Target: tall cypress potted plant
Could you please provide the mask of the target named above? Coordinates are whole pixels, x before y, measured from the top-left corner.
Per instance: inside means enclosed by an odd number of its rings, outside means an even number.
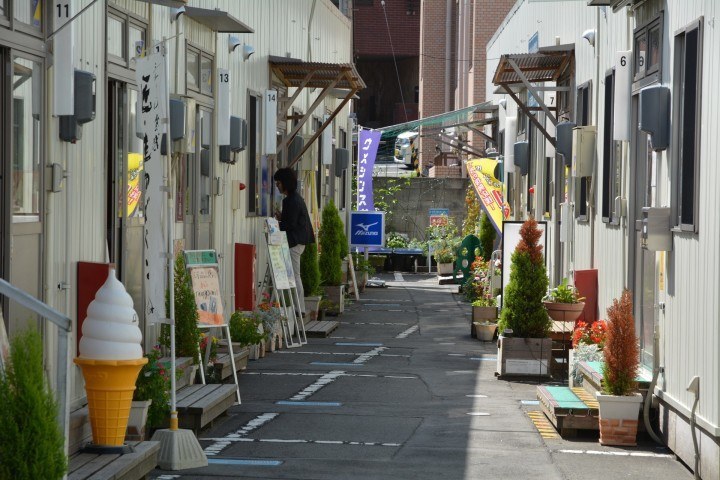
[[[343,255],[347,255],[348,247],[343,225],[337,209],[331,200],[323,210],[321,226],[318,237],[320,249],[319,266],[321,282],[325,292],[329,299],[339,306],[340,314],[344,309],[344,289],[342,284],[342,265]]]
[[[501,336],[498,342],[497,372],[502,376],[515,375],[548,375],[552,349],[549,334],[552,323],[543,305],[543,298],[547,290],[548,282],[542,248],[539,242],[542,233],[534,219],[530,218],[522,226],[520,230],[521,239],[511,257],[510,278],[505,291],[500,319],[498,325]]]
[[[637,371],[639,364],[638,340],[636,336],[631,293],[625,289],[619,300],[614,298],[612,306],[608,308],[607,337],[603,348],[604,362],[602,387],[603,391],[596,394],[599,405],[600,429],[600,443],[606,445],[635,446],[640,408],[643,397],[637,390]]]
[[[174,271],[175,279],[174,283],[175,297],[176,354],[177,357],[191,357],[194,366],[198,363],[198,357],[201,335],[198,326],[198,314],[189,273],[187,271],[184,256],[181,252],[175,260]],[[170,349],[170,326],[162,324],[159,342],[165,349]],[[188,368],[188,384],[193,382],[195,369]],[[169,313],[169,291],[166,291],[166,310]]]
[[[301,271],[301,278],[305,295],[305,304],[307,319],[316,321],[319,308],[319,304],[323,293],[320,287],[320,272],[318,262],[317,245],[314,243],[306,245],[302,255],[300,263]]]
[[[43,349],[40,334],[34,331],[27,331],[12,338],[9,360],[4,371],[0,371],[0,479],[62,479],[67,469],[67,461],[64,449],[64,438],[57,422],[57,405],[52,392],[46,381],[43,366]]]

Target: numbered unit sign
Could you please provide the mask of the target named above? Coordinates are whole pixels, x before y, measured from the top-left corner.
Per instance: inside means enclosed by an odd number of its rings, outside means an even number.
[[[53,80],[54,93],[53,98],[53,115],[74,115],[74,34],[74,23],[70,22],[67,26],[74,13],[72,0],[65,1],[55,2],[55,6],[51,9],[53,17],[53,25],[57,32],[53,40],[54,47],[53,66],[54,71]]]
[[[264,143],[264,153],[267,155],[273,155],[277,153],[277,140],[276,136],[277,124],[277,90],[265,90],[264,99],[263,103],[264,107],[263,113],[264,121],[263,139]]]
[[[230,145],[230,115],[231,95],[230,74],[228,70],[224,69],[217,69],[218,98],[216,111],[217,113],[217,135],[218,145]]]
[[[613,105],[613,124],[613,139],[617,141],[630,141],[631,133],[631,121],[629,109],[631,102],[632,66],[632,51],[620,51],[616,53],[615,70],[614,100]]]

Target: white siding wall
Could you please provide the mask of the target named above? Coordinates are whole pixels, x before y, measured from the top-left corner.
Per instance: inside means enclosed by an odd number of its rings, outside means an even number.
[[[177,23],[170,23],[171,9],[158,6],[149,7],[146,3],[133,0],[118,0],[110,3],[149,21],[148,39],[168,39],[170,94],[186,95],[185,76],[185,43],[189,42],[215,55],[215,67],[230,69],[233,84],[231,114],[247,118],[247,96],[249,91],[260,93],[270,87],[268,55],[288,56],[309,61],[336,63],[352,63],[350,22],[327,0],[213,0],[191,0],[190,5],[208,9],[220,8],[255,30],[254,34],[239,34],[241,40],[254,46],[256,53],[244,63],[241,50],[228,54],[228,34],[218,34],[184,15]],[[76,57],[75,68],[93,72],[96,76],[96,119],[84,126],[82,139],[73,145],[58,140],[58,120],[50,117],[46,130],[46,164],[59,163],[69,171],[62,193],[47,193],[46,243],[47,261],[46,286],[47,302],[76,319],[76,265],[78,261],[104,262],[106,258],[105,228],[107,175],[107,102],[105,60],[105,2],[97,2],[76,21],[75,30]],[[230,186],[233,179],[248,184],[247,152],[240,154],[237,164],[229,167],[218,162],[217,144],[213,139],[212,159],[216,174],[224,185],[225,195],[214,197],[213,246],[223,257],[222,271],[226,309],[232,307],[233,242],[255,243],[258,247],[258,275],[263,275],[265,258],[261,218],[247,216],[247,199],[236,212],[230,209]],[[300,96],[293,105],[305,112],[319,93],[319,89]],[[46,79],[46,109],[52,106],[52,67]],[[316,110],[317,115],[334,109],[337,100],[329,98]],[[350,109],[348,105],[336,118],[335,126],[345,126]],[[73,379],[75,385],[72,396],[77,401],[85,395],[80,381]],[[67,294],[57,289],[57,284],[67,280],[72,288]],[[76,12],[88,5],[91,0],[76,1]],[[177,224],[175,238],[183,237],[182,225]],[[310,122],[304,132],[310,133]]]
[[[667,305],[660,319],[661,335],[660,361],[665,367],[665,374],[659,384],[665,395],[689,411],[694,398],[685,389],[693,375],[700,375],[702,385],[698,413],[711,429],[718,429],[720,421],[720,306],[717,293],[720,289],[720,220],[716,207],[720,202],[720,193],[717,184],[720,179],[720,169],[713,159],[720,148],[720,139],[711,133],[720,130],[720,109],[713,82],[720,74],[720,61],[717,56],[720,38],[712,22],[718,7],[712,0],[670,0],[664,3],[664,26],[662,84],[672,84],[674,33],[704,14],[701,141],[699,175],[699,234],[675,234],[674,251],[666,255],[667,292],[660,292],[658,299]],[[630,17],[626,8],[615,13],[609,8],[588,7],[584,1],[533,2],[519,0],[487,46],[488,98],[496,101],[505,96],[493,94],[492,78],[501,54],[527,52],[527,40],[538,30],[541,46],[553,45],[557,36],[560,44],[575,43],[575,63],[576,85],[592,79],[593,97],[592,123],[598,127],[596,183],[594,206],[599,210],[601,202],[603,117],[604,113],[604,74],[613,64],[616,51],[632,49],[632,31],[638,22],[643,22],[641,11]],[[628,232],[626,228],[604,224],[599,214],[592,223],[576,223],[574,230],[574,269],[597,268],[599,272],[599,304],[601,319],[606,316],[606,309],[626,285],[627,267]],[[670,166],[671,148],[659,155],[658,207],[670,205]],[[623,158],[623,197],[630,197],[629,162],[635,161],[627,152],[627,144]],[[595,49],[581,38],[583,31],[597,29]],[[508,97],[508,115],[515,115],[516,108]]]

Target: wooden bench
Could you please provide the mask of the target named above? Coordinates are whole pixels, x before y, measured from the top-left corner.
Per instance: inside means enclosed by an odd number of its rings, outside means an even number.
[[[127,442],[134,448],[134,452],[123,455],[113,454],[79,453],[70,457],[68,479],[73,480],[95,479],[100,480],[137,480],[145,478],[157,466],[157,459],[160,448],[160,442],[145,441],[147,442]]]
[[[236,386],[232,384],[210,384],[206,385],[198,384],[187,386],[177,391],[177,405],[180,428],[191,429],[197,434],[201,429],[210,424],[213,420],[222,415],[235,403]]]
[[[578,430],[592,430],[597,431],[599,427],[599,411],[597,403],[593,396],[581,388],[558,387],[548,386],[537,386],[537,396],[541,409],[563,438],[575,435]]]
[[[214,363],[215,369],[220,372],[220,378],[224,380],[232,377],[232,365],[229,353],[219,353]],[[249,349],[246,347],[237,347],[233,346],[233,350],[235,362],[235,366],[237,373],[245,370],[247,366],[249,354]]]
[[[324,338],[329,336],[334,330],[338,328],[340,322],[334,321],[327,321],[310,321],[305,324],[306,337],[320,337]]]

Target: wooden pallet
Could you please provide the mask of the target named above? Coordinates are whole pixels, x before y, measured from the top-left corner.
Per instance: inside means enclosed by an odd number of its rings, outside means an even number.
[[[182,388],[177,393],[177,406],[180,428],[190,429],[197,433],[215,419],[223,414],[235,403],[236,386],[232,384],[210,384],[206,385],[198,384]]]
[[[124,455],[112,454],[79,453],[70,457],[68,479],[71,480],[97,479],[116,480],[136,480],[144,478],[156,467],[158,454],[160,449],[160,442],[146,441],[148,442],[128,442],[136,451]]]
[[[599,427],[599,412],[597,404],[588,393],[581,388],[537,386],[537,395],[542,411],[560,434],[564,438],[576,435],[578,430],[592,430],[597,431]]]
[[[334,321],[329,321],[310,321],[305,324],[305,329],[307,337],[328,337],[334,330],[338,328],[340,322]]]

